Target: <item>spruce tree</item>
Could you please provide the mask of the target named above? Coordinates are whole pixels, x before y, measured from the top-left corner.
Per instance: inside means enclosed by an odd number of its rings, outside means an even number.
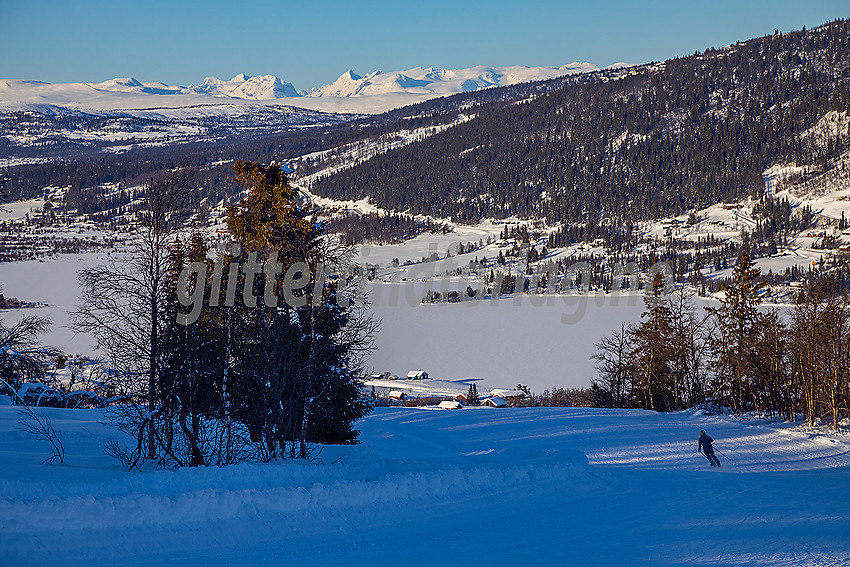
[[[760,292],[766,286],[766,282],[758,282],[762,271],[755,266],[746,250],[742,250],[737,264],[733,270],[731,282],[723,284],[721,288],[724,293],[720,308],[708,309],[716,318],[719,332],[715,340],[716,363],[719,380],[717,391],[728,395],[728,401],[736,412],[743,411],[750,397],[750,391],[748,382],[750,373],[749,363],[760,315],[757,309],[761,302]]]
[[[354,443],[358,437],[353,423],[368,413],[372,405],[361,393],[360,355],[367,351],[377,325],[364,315],[360,307],[345,299],[345,276],[326,283],[324,275],[328,270],[345,271],[352,256],[351,247],[326,236],[318,217],[320,210],[309,205],[300,206],[286,176],[279,167],[238,161],[234,166],[235,181],[248,191],[247,197],[227,210],[227,227],[241,245],[243,255],[253,253],[267,257],[275,253],[284,273],[299,261],[307,265],[307,285],[295,297],[298,304],[265,305],[262,291],[266,274],[255,277],[256,308],[244,307],[240,313],[248,332],[238,339],[241,344],[234,350],[236,369],[244,385],[239,405],[254,436],[264,440],[270,455],[307,455],[307,443]],[[281,294],[276,282],[270,282],[276,296]]]
[[[197,322],[191,325],[177,324],[175,315],[179,310],[177,296],[178,277],[183,268],[191,262],[206,262],[207,249],[202,234],[195,232],[185,247],[179,238],[172,244],[169,255],[170,265],[167,273],[168,291],[165,300],[165,310],[171,315],[165,318],[161,334],[162,347],[161,376],[154,395],[160,408],[155,425],[163,455],[179,466],[200,466],[212,464],[227,464],[226,447],[210,440],[217,437],[210,432],[213,421],[223,417],[223,402],[220,392],[224,351],[216,339],[217,333],[209,311],[203,309]],[[201,281],[198,285],[203,286],[206,293],[207,281]]]
[[[630,332],[633,346],[632,357],[635,363],[635,382],[633,386],[639,393],[640,405],[645,409],[668,411],[674,408],[671,364],[675,358],[674,331],[671,312],[666,295],[666,281],[663,273],[657,272],[654,277],[651,289],[645,298],[646,310],[643,314],[641,323]]]
[[[476,384],[472,383],[468,388],[467,397],[467,405],[480,405],[480,400],[479,395]]]

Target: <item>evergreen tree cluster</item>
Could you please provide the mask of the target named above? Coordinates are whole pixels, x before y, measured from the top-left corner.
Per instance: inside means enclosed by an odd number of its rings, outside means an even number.
[[[811,424],[824,421],[836,428],[850,413],[850,310],[846,299],[836,294],[835,280],[813,276],[800,296],[789,321],[784,320],[778,312],[758,310],[765,283],[746,252],[742,252],[729,282],[723,286],[724,296],[718,308],[708,308],[705,316],[698,315],[683,288],[670,296],[665,293],[666,282],[662,273],[657,275],[645,298],[646,310],[639,322],[600,340],[594,355],[600,375],[592,388],[602,405],[672,411],[698,406],[725,407],[736,413],[757,412],[792,420],[801,415]]]
[[[367,242],[373,244],[395,244],[414,237],[425,232],[436,234],[446,234],[452,230],[451,226],[441,222],[429,220],[422,220],[409,215],[372,213],[360,214],[347,214],[335,215],[326,223],[325,227],[328,232],[340,234],[345,242],[351,245]]]
[[[158,274],[156,285],[150,285],[147,272],[132,267],[121,272],[89,268],[82,277],[86,305],[77,318],[81,327],[92,331],[111,356],[115,377],[130,403],[110,408],[110,414],[136,441],[136,447],[111,451],[130,467],[148,458],[169,466],[227,465],[239,461],[311,456],[311,444],[346,444],[358,441],[354,423],[370,411],[372,402],[361,393],[362,355],[369,351],[376,325],[350,297],[349,267],[353,249],[326,234],[317,219],[318,209],[300,204],[281,167],[238,161],[233,167],[234,178],[246,196],[227,210],[227,224],[234,241],[213,251],[198,232],[185,241],[151,229],[153,244],[140,247],[154,259],[136,265]],[[119,294],[128,291],[124,298],[140,317],[128,319],[108,308],[115,299],[101,292]],[[186,320],[186,297],[201,299],[196,321]],[[284,275],[293,266],[300,285],[286,287]],[[164,215],[150,214],[154,228]],[[163,264],[159,261],[161,247],[167,247]],[[146,198],[161,194],[154,185]]]
[[[779,200],[764,196],[753,208],[753,216],[757,221],[757,226],[751,235],[756,241],[772,241],[783,245],[800,232],[812,226],[814,219],[814,212],[807,206],[796,212],[787,199]]]

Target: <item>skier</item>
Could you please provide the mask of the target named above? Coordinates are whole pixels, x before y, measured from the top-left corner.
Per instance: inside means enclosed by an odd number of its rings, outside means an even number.
[[[712,445],[714,440],[701,429],[698,446],[698,451],[706,456],[712,467],[720,467],[720,462],[714,452]]]

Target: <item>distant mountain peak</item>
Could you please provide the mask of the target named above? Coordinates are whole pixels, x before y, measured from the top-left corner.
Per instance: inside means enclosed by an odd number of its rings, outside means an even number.
[[[117,85],[139,87],[144,85],[136,79],[132,77],[127,78],[114,78],[101,84],[113,84]]]
[[[250,76],[244,73],[240,73],[228,81],[224,81],[215,77],[207,77],[199,87],[188,87],[186,91],[215,96],[254,100],[266,100],[299,96],[299,94],[291,84],[284,82],[278,77],[274,75]]]
[[[161,83],[143,83],[132,77],[127,78],[115,78],[99,83],[86,83],[86,85],[99,91],[107,91],[119,93],[160,94],[173,94],[181,92],[182,87],[172,86]]]
[[[332,83],[319,87],[315,87],[306,92],[307,96],[320,97],[346,97],[357,96],[364,85],[368,83],[373,74],[368,75],[365,77],[355,73],[349,68]]]
[[[350,69],[345,72],[333,83],[311,89],[303,94],[313,97],[356,97],[374,95],[410,94],[422,96],[442,96],[484,88],[508,85],[529,81],[544,80],[571,74],[600,70],[598,66],[584,62],[574,62],[560,67],[538,67],[516,66],[501,67],[479,66],[463,69],[450,70],[432,67],[417,67],[412,69],[387,73],[376,71],[364,76],[358,75]]]

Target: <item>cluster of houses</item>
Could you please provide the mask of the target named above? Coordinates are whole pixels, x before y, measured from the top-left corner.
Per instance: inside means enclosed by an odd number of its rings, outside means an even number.
[[[469,404],[465,393],[459,393],[455,395],[448,395],[436,393],[425,393],[417,391],[423,388],[419,386],[413,386],[405,387],[400,384],[397,388],[391,388],[386,397],[404,405],[419,406],[435,406],[441,409],[459,409]],[[498,408],[521,405],[526,396],[525,392],[521,390],[505,389],[493,389],[487,394],[483,393],[478,397],[479,405]],[[418,368],[417,370],[411,370],[403,377],[395,376],[388,372],[372,375],[371,379],[375,381],[414,381],[429,380],[429,373]],[[438,393],[442,388],[437,380],[434,390]],[[389,385],[383,385],[384,389]]]
[[[480,406],[499,408],[520,405],[525,396],[524,392],[511,392],[511,395],[504,394],[500,395],[495,392],[507,392],[504,390],[494,390],[488,395],[480,398]],[[462,409],[467,403],[466,395],[462,394],[458,394],[453,399],[440,401],[437,405],[440,409]],[[394,390],[389,392],[388,398],[401,401],[408,399],[407,394],[399,390]]]
[[[425,380],[429,378],[429,376],[427,372],[420,369],[409,371],[405,377],[403,378],[393,375],[389,372],[385,372],[381,374],[373,374],[370,379],[377,380],[398,380],[402,379],[413,380]]]
[[[501,390],[491,390],[489,395],[482,396],[479,400],[480,406],[499,408],[522,405],[521,404],[526,395],[523,391]],[[453,399],[443,399],[436,405],[441,409],[460,409],[467,405],[467,399],[466,395],[461,393],[456,395]],[[410,399],[407,393],[400,390],[391,390],[387,396],[391,399],[403,402]],[[435,400],[433,396],[425,400]]]
[[[504,407],[521,405],[526,395],[522,390],[492,389],[488,395],[482,396],[479,400],[481,405],[492,407]],[[455,398],[458,403],[467,404],[466,394],[458,394]]]

